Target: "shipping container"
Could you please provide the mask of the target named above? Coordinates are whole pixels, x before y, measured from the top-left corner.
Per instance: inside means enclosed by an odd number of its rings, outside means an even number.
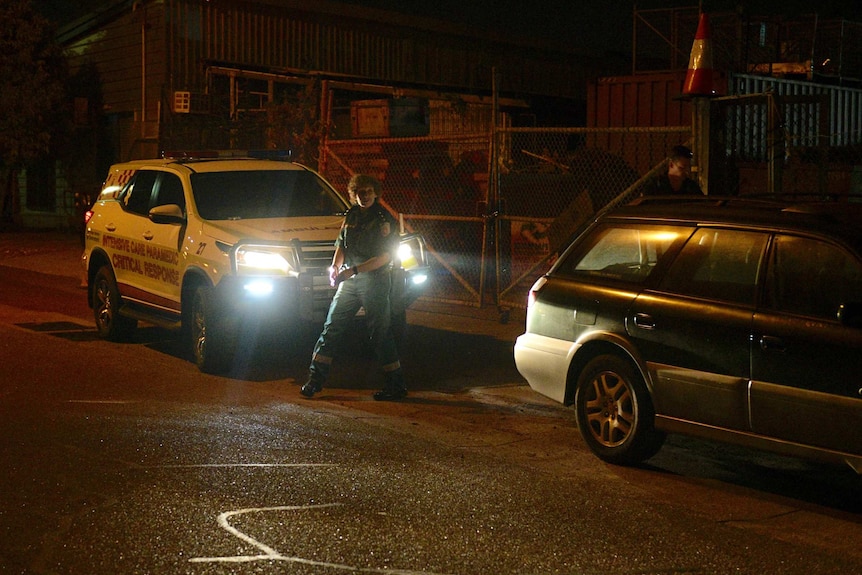
[[[429,135],[429,104],[427,100],[419,98],[400,98],[393,99],[359,100],[351,103],[351,118],[352,134],[354,138],[377,137],[417,137]]]
[[[690,125],[692,121],[690,98],[681,93],[687,71],[683,71],[623,76],[603,77],[589,83],[587,89],[587,127],[657,127]],[[727,76],[720,72],[714,72],[714,86],[717,93],[727,93]]]

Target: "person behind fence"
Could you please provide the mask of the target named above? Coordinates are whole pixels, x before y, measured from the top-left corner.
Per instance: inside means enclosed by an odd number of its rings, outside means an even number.
[[[381,183],[372,176],[358,174],[351,178],[348,189],[352,205],[345,217],[335,245],[335,252],[329,272],[331,285],[338,286],[321,333],[314,347],[307,382],[301,387],[301,395],[310,398],[322,390],[330,371],[333,360],[360,307],[364,307],[367,327],[372,348],[383,372],[385,382],[382,390],[375,393],[374,399],[380,401],[392,401],[404,398],[408,394],[394,337],[390,328],[390,269],[399,244],[397,221],[377,200],[381,197]]]
[[[650,182],[645,190],[644,195],[704,194],[699,185],[691,176],[691,164],[693,153],[687,146],[679,145],[672,149],[668,160],[667,171]]]

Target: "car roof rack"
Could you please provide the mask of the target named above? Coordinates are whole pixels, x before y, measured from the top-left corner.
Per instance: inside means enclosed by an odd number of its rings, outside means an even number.
[[[838,205],[844,206],[851,205],[862,207],[862,194],[827,194],[807,193],[795,194],[750,194],[734,196],[717,196],[688,194],[684,195],[667,195],[641,196],[633,200],[629,205],[662,204],[706,203],[718,206],[729,206],[736,205],[752,207],[762,206],[766,208],[771,207],[781,209],[785,211],[795,211],[807,213],[831,213],[835,209],[828,207]]]
[[[777,195],[771,194],[751,194],[738,196],[678,195],[644,196],[635,199],[627,206],[666,206],[675,215],[684,215],[672,206],[685,210],[684,206],[695,207],[699,210],[716,208],[757,210],[777,214],[795,214],[822,219],[832,222],[853,225],[862,220],[862,196],[852,194],[839,196],[812,194]]]
[[[789,205],[786,201],[781,201],[775,198],[766,198],[759,196],[716,196],[689,194],[669,194],[667,195],[657,195],[641,196],[636,198],[628,204],[633,206],[637,205],[656,204],[711,204],[717,206],[728,206],[732,205],[774,207]]]

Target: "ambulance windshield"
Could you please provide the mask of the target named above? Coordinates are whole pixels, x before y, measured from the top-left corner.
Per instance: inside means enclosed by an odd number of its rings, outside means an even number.
[[[293,170],[251,170],[247,171],[207,172],[192,174],[191,179],[195,203],[200,217],[207,220],[226,220],[295,217],[328,216],[345,212],[348,207],[328,185],[312,172]]]

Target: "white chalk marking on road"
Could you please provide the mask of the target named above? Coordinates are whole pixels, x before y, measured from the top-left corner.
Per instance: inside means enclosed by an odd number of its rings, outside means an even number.
[[[384,573],[394,575],[442,575],[435,573],[422,571],[406,570],[387,568],[362,568],[345,564],[317,561],[305,558],[283,555],[274,549],[246,534],[231,525],[229,519],[235,516],[249,513],[283,511],[303,511],[341,506],[340,502],[327,504],[249,508],[221,513],[218,518],[218,522],[221,527],[237,538],[261,550],[264,554],[258,555],[250,555],[215,557],[205,557],[191,558],[188,562],[203,563],[238,563],[260,561],[284,561],[294,563],[358,573]]]
[[[247,467],[251,468],[258,467],[264,468],[271,467],[335,467],[339,464],[317,463],[226,463],[222,464],[176,464],[148,466],[152,468],[164,468],[168,469],[185,468],[238,468]]]
[[[81,399],[77,400],[73,399],[71,400],[67,400],[67,403],[94,404],[125,404],[138,403],[134,400],[93,400]]]

